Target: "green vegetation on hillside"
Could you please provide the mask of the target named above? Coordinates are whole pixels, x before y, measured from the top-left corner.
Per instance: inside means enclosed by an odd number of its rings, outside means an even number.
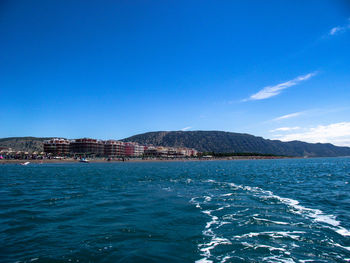
[[[307,156],[311,157],[316,156],[322,157],[341,156],[350,156],[350,147],[338,147],[331,144],[323,144],[319,143],[313,144],[299,141],[283,142],[276,140],[269,140],[251,135],[247,134],[235,133],[219,131],[161,131],[159,132],[152,132],[136,135],[125,139],[122,141],[134,141],[143,144],[152,144],[156,146],[161,146],[185,147],[194,148],[202,152],[229,153],[247,153],[270,154],[282,156]]]

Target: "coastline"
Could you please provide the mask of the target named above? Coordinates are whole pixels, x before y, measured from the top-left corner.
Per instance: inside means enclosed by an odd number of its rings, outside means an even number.
[[[108,161],[107,159],[103,158],[89,159],[89,163],[118,163],[139,162],[177,162],[200,161],[221,161],[226,160],[226,161],[230,160],[234,161],[235,160],[250,160],[283,159],[290,159],[301,158],[299,157],[295,157],[273,156],[275,157],[267,156],[235,156],[231,157],[211,158],[178,158],[174,159],[160,158],[149,158],[145,159],[135,158],[125,159],[124,161],[120,160],[113,160]],[[53,164],[76,163],[80,161],[73,158],[67,158],[65,159],[33,159],[35,160],[27,159],[0,160],[0,164],[20,164],[25,162],[29,162],[35,164]]]

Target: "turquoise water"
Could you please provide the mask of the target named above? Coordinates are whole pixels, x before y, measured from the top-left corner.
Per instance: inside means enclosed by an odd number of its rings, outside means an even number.
[[[320,159],[187,162],[153,163],[61,164],[0,165],[0,262],[293,262],[350,262],[350,158],[323,158]]]

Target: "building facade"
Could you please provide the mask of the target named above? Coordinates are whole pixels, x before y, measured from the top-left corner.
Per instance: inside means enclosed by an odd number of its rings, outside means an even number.
[[[56,138],[54,139],[44,141],[43,145],[45,154],[46,153],[49,153],[56,156],[64,156],[69,155],[70,151],[70,141],[65,139]]]
[[[150,157],[162,157],[166,158],[187,157],[195,157],[198,153],[195,149],[191,149],[183,147],[180,148],[176,147],[170,147],[147,145],[148,146],[141,145],[135,142],[125,142],[114,140],[103,141],[89,138],[82,138],[73,140],[61,139],[58,138],[44,141],[44,152],[57,156],[80,155],[96,156],[101,157],[103,156],[108,157],[139,157],[143,156]]]
[[[70,149],[72,153],[76,154],[93,155],[100,156],[104,156],[104,144],[102,141],[95,139],[86,138],[82,138],[80,139],[76,139],[70,142]]]
[[[105,156],[112,157],[120,157],[125,156],[125,146],[123,142],[114,140],[108,140],[104,142],[104,152]]]

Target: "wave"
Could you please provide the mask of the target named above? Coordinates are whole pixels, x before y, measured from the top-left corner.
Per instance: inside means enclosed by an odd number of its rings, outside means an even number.
[[[295,261],[291,258],[281,258],[278,256],[272,256],[268,257],[264,257],[262,260],[262,261],[270,263],[295,263]]]
[[[240,189],[246,191],[252,192],[258,197],[265,200],[270,199],[275,199],[284,204],[292,208],[291,212],[298,214],[311,219],[315,222],[320,223],[324,223],[333,226],[331,229],[337,233],[343,236],[350,236],[350,231],[347,229],[341,226],[341,222],[337,220],[335,215],[329,215],[325,214],[322,210],[318,209],[308,208],[301,205],[299,201],[289,198],[281,197],[275,194],[271,191],[265,190],[259,187],[254,187],[248,186],[238,185],[234,183],[224,182],[219,182],[212,180],[207,180],[207,182],[215,183],[221,185],[227,185],[235,189],[235,190]],[[279,223],[283,224],[283,222],[279,222]]]
[[[295,262],[287,256],[291,254],[286,249],[264,244],[249,244],[245,239],[260,236],[264,236],[273,239],[289,239],[297,241],[303,241],[303,235],[307,233],[303,231],[276,231],[254,232],[247,233],[226,238],[224,233],[219,234],[218,228],[226,224],[232,224],[228,221],[236,220],[234,215],[241,214],[249,210],[249,208],[237,212],[233,214],[221,214],[220,216],[214,213],[234,206],[225,198],[237,194],[232,192],[217,195],[224,203],[214,209],[202,209],[215,200],[213,195],[205,195],[193,198],[189,201],[203,212],[210,219],[206,222],[204,230],[202,232],[203,236],[207,237],[207,241],[198,245],[198,249],[202,258],[196,261],[196,263],[210,263],[214,261],[225,262],[231,259],[231,255],[219,255],[214,257],[213,252],[216,247],[222,245],[232,245],[233,240],[242,240],[241,244],[247,248],[245,249],[261,250],[265,249],[271,252],[278,251],[284,255],[276,255],[269,257],[262,258],[262,261],[273,262]],[[335,215],[327,214],[319,209],[309,208],[301,205],[299,201],[289,198],[278,196],[271,191],[265,190],[259,187],[244,186],[229,182],[219,182],[211,179],[203,182],[229,187],[234,190],[246,191],[251,193],[261,200],[269,200],[273,199],[289,207],[289,212],[311,219],[314,223],[321,224],[323,228],[328,228],[343,236],[350,236],[350,231],[342,226],[340,222]],[[263,222],[268,224],[281,225],[294,225],[291,223],[263,218],[258,214],[254,214],[249,217],[258,222]],[[340,247],[349,251],[350,247],[346,247],[336,243],[332,246]],[[299,246],[293,243],[293,246],[297,247]]]
[[[274,246],[263,245],[257,244],[259,245],[253,245],[246,242],[242,242],[242,245],[247,246],[245,247],[251,248],[255,250],[260,249],[268,249],[270,251],[280,251],[284,252],[289,253],[285,251],[287,250],[283,248],[272,247]]]
[[[260,221],[274,224],[283,225],[288,225],[290,224],[286,222],[276,221],[270,220],[262,218],[258,218],[253,216],[253,219],[257,221]]]
[[[230,240],[226,238],[219,236],[215,234],[212,228],[213,225],[219,225],[219,227],[225,224],[230,223],[228,222],[220,222],[218,217],[212,214],[212,212],[224,209],[227,206],[223,207],[219,207],[218,209],[212,210],[202,210],[201,212],[206,215],[211,219],[207,222],[205,228],[202,232],[202,234],[210,239],[209,242],[204,243],[198,245],[199,250],[201,253],[202,258],[196,261],[196,263],[210,263],[214,262],[209,258],[212,256],[211,251],[216,247],[219,245],[230,245],[232,244]],[[196,198],[192,198],[190,202],[194,204],[201,209],[201,207],[198,201],[195,200],[198,198],[194,197]],[[203,196],[205,204],[206,203],[211,201],[212,199],[207,196]]]
[[[266,231],[264,232],[253,232],[241,235],[234,236],[234,238],[238,239],[255,237],[260,236],[268,236],[275,239],[278,238],[290,238],[296,240],[300,240],[300,236],[295,234],[304,234],[307,232],[301,231]]]

